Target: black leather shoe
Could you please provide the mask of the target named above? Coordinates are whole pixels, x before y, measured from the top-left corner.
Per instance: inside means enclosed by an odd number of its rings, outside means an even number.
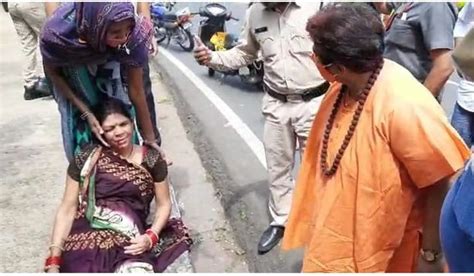
[[[34,88],[35,87],[29,88],[25,87],[24,90],[24,99],[27,100],[32,100],[37,98],[36,92]]]
[[[44,97],[47,97],[51,95],[51,92],[47,83],[44,79],[37,81],[34,86],[29,88],[25,86],[24,89],[24,99],[27,100],[31,100]]]
[[[270,251],[273,247],[277,245],[280,240],[283,236],[285,228],[282,226],[269,226],[263,233],[260,239],[258,246],[258,254],[261,255],[265,254]]]
[[[34,88],[39,95],[42,95],[47,96],[51,95],[51,90],[48,83],[45,78],[40,78],[35,84]]]
[[[27,100],[31,100],[35,99],[49,96],[49,94],[44,94],[46,93],[39,92],[34,88],[26,88],[25,86],[24,95],[24,99]]]

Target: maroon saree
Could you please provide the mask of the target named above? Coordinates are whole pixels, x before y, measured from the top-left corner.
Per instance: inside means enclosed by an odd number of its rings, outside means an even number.
[[[69,175],[80,182],[79,206],[69,235],[64,243],[63,262],[60,272],[118,272],[161,272],[185,251],[189,249],[192,242],[186,228],[180,219],[170,219],[165,227],[161,232],[159,243],[150,251],[136,256],[125,254],[123,247],[129,245],[129,240],[135,236],[143,234],[148,227],[146,220],[150,212],[150,204],[154,196],[154,182],[161,182],[166,178],[167,172],[166,164],[157,151],[153,149],[147,149],[143,163],[139,165],[129,162],[111,150],[95,147],[82,151],[71,164],[68,170]]]

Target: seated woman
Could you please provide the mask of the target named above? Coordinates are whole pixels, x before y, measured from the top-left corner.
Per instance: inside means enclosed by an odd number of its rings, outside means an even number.
[[[73,159],[74,154],[86,145],[92,143],[92,134],[106,146],[102,135],[104,131],[89,108],[98,103],[105,97],[113,97],[129,105],[133,105],[137,115],[138,125],[144,142],[160,150],[156,140],[158,132],[150,114],[153,110],[148,110],[143,88],[143,68],[148,62],[148,56],[152,34],[152,25],[142,17],[136,17],[132,3],[117,2],[111,3],[104,2],[98,3],[75,3],[71,2],[62,4],[48,20],[43,27],[40,43],[46,75],[52,81],[55,98],[58,103],[61,116],[61,122],[64,148],[69,162]]]
[[[167,173],[167,165],[158,151],[153,148],[134,145],[132,141],[134,128],[130,114],[125,105],[116,99],[109,99],[103,101],[95,110],[94,115],[104,132],[104,137],[110,148],[99,145],[91,145],[82,149],[69,164],[64,197],[57,212],[51,240],[50,255],[46,260],[45,272],[161,272],[187,249],[192,242],[180,219],[170,219],[171,204],[168,185],[166,181]],[[156,211],[151,227],[145,221],[150,213],[150,202],[156,197]]]

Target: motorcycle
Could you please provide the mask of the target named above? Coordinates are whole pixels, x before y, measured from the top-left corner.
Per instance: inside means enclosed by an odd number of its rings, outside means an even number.
[[[239,42],[236,35],[226,32],[226,22],[230,20],[238,21],[238,19],[233,17],[231,12],[227,11],[226,7],[217,3],[210,3],[199,9],[199,16],[205,18],[200,21],[198,35],[202,42],[210,49],[214,51],[223,51],[228,50],[236,46]],[[228,75],[238,75],[242,82],[262,88],[263,84],[263,60],[260,58],[250,64],[237,70],[225,71],[217,71],[224,75],[224,77]],[[208,75],[212,78],[215,74],[216,70],[208,67]]]
[[[184,50],[189,52],[193,50],[194,46],[194,40],[191,31],[192,24],[191,22],[192,14],[187,7],[175,12],[171,11],[173,4],[166,6],[161,3],[152,3],[150,12],[154,28],[154,34],[158,45],[166,39],[167,39],[166,47],[168,47],[172,39]]]

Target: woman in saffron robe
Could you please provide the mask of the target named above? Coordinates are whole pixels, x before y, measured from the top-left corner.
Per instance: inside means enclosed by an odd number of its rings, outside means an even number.
[[[297,182],[291,210],[282,246],[286,249],[305,246],[303,272],[397,272],[426,271],[439,272],[443,270],[442,255],[439,237],[439,221],[441,205],[449,185],[453,181],[469,156],[469,151],[457,132],[452,128],[441,107],[428,90],[405,69],[397,63],[383,59],[384,39],[384,27],[378,15],[365,5],[339,3],[325,7],[308,21],[307,29],[314,42],[313,53],[315,66],[326,79],[332,83],[321,105],[313,124]]]

